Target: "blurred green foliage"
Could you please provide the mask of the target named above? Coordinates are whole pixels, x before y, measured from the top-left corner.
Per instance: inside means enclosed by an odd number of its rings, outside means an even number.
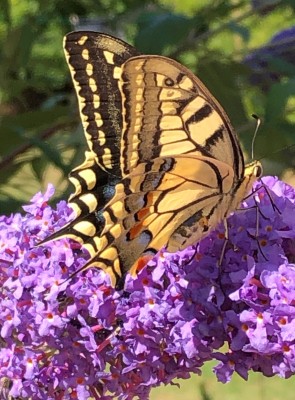
[[[264,119],[255,146],[255,158],[264,157],[265,173],[280,175],[288,168],[293,170],[295,161],[294,148],[276,151],[295,144],[295,64],[278,56],[269,61],[265,67],[262,86],[260,79],[253,81],[253,71],[242,60],[253,51],[266,44],[277,32],[295,25],[294,11],[295,0],[272,1],[220,0],[213,1],[177,0],[74,0],[45,2],[41,0],[2,0],[0,4],[0,133],[1,137],[0,156],[0,209],[2,214],[16,209],[30,199],[33,194],[46,186],[50,180],[57,188],[56,198],[66,198],[72,189],[66,178],[68,172],[82,161],[86,145],[80,124],[77,105],[68,70],[63,56],[62,41],[64,34],[75,29],[105,31],[121,37],[138,48],[141,52],[161,54],[175,58],[188,67],[201,78],[228,113],[241,139],[246,154],[250,154],[255,122],[251,117],[252,112]]]

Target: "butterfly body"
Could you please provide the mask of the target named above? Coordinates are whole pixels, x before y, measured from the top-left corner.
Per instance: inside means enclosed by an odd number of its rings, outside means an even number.
[[[135,272],[165,245],[168,252],[174,252],[198,241],[237,207],[261,173],[261,165],[257,161],[245,168],[243,155],[236,135],[224,110],[199,79],[183,66],[175,61],[161,56],[139,55],[133,47],[111,36],[93,32],[74,32],[65,37],[65,51],[78,97],[80,112],[89,149],[84,163],[72,171],[70,178],[77,190],[68,202],[76,212],[76,219],[53,237],[70,236],[84,245],[89,251],[91,259],[83,268],[98,267],[106,271],[114,284],[128,272]]]

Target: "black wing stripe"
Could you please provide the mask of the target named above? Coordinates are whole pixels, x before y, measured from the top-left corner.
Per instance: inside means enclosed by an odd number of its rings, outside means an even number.
[[[211,106],[209,104],[205,104],[202,108],[199,109],[193,114],[191,116],[186,122],[187,126],[188,125],[191,123],[196,123],[201,121],[205,119],[212,114],[213,110]]]

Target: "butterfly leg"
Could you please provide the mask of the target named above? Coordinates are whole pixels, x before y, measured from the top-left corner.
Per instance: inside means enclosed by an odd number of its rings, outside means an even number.
[[[259,197],[259,193],[258,192],[263,188],[268,196],[270,200],[273,210],[278,212],[280,214],[282,213],[276,205],[268,188],[260,178],[259,181],[261,184],[262,185],[258,187],[251,191],[243,200],[244,201],[253,196],[256,206],[258,205],[257,201],[254,196],[254,194],[258,193],[258,198]],[[263,218],[268,219],[267,217],[263,215],[262,211],[259,208],[259,211]],[[251,208],[253,207],[249,207],[247,209]],[[244,209],[240,209],[238,210],[242,210]]]
[[[261,217],[268,220],[270,219],[264,215],[260,209],[257,201],[254,196],[255,207],[256,211],[256,223],[255,232],[255,236],[251,235],[250,236],[257,241],[257,245],[261,254],[265,260],[265,261],[269,261],[268,260],[263,251],[261,245],[259,238],[259,216],[263,216]]]
[[[223,221],[225,230],[224,235],[224,241],[220,256],[218,262],[218,267],[220,267],[223,261],[224,256],[227,244],[229,239],[228,230],[228,226],[227,219],[223,219],[225,220]]]
[[[271,203],[274,211],[281,212],[275,204],[268,189],[265,185],[262,180],[260,180],[261,184],[262,185],[258,187],[249,194],[244,200],[245,200],[251,196],[253,197],[253,200],[255,204],[253,206],[242,209],[240,209],[241,211],[255,208],[256,212],[256,216],[255,233],[253,234],[248,233],[249,236],[256,241],[257,245],[258,248],[260,253],[265,260],[265,261],[269,261],[268,260],[264,253],[262,249],[263,244],[263,239],[259,241],[259,233],[260,217],[271,222],[270,218],[263,214],[263,213],[259,206],[259,202],[255,196],[256,194],[260,201],[266,193],[269,198]],[[264,189],[264,192],[259,193],[262,188]]]

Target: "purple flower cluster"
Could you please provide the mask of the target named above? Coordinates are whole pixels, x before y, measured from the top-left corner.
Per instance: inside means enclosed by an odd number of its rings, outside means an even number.
[[[287,378],[295,373],[295,267],[293,263],[295,258],[295,190],[276,178],[267,177],[256,184],[255,191],[243,204],[244,210],[237,211],[228,220],[229,236],[223,258],[220,259],[225,240],[223,224],[195,246],[174,254],[160,252],[136,278],[127,277],[124,292],[116,292],[110,285],[109,277],[100,269],[93,269],[67,280],[70,275],[84,264],[88,255],[76,242],[63,239],[41,246],[33,247],[71,219],[71,212],[64,201],[59,203],[55,211],[47,203],[54,190],[50,186],[44,195],[36,194],[29,206],[24,207],[26,215],[15,214],[9,217],[0,217],[0,324],[1,328],[0,373],[0,398],[45,399],[132,399],[137,396],[141,399],[148,399],[151,388],[162,384],[172,383],[175,378],[189,378],[191,372],[200,374],[202,365],[209,360],[218,360],[214,371],[221,382],[228,382],[235,371],[246,380],[250,370],[258,371],[267,376],[277,375]]]

